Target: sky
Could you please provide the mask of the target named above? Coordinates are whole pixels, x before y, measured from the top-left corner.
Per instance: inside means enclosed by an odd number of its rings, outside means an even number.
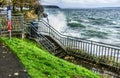
[[[89,7],[87,8],[92,7],[90,8],[95,7],[120,7],[120,0],[42,0],[42,3],[45,4],[50,4],[57,5],[61,7],[73,7],[77,8],[78,7],[79,8],[80,7],[84,8]]]

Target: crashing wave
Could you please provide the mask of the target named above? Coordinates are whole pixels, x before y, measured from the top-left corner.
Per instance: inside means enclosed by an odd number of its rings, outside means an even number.
[[[87,27],[82,24],[76,21],[70,21],[72,22],[68,22],[67,25],[67,26],[74,27],[86,28]]]

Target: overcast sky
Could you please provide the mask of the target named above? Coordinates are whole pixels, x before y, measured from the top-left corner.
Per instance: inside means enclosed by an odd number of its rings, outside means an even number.
[[[43,0],[41,1],[45,4],[55,4],[62,7],[116,7],[120,6],[120,0]]]

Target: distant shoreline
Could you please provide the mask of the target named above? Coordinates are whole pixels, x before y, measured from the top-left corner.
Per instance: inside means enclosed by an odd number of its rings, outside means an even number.
[[[88,8],[82,8],[84,7],[78,8],[73,8],[75,7],[71,8],[72,7],[66,7],[62,8],[56,5],[41,5],[45,8],[52,8],[65,9],[120,9],[120,7],[100,7]]]

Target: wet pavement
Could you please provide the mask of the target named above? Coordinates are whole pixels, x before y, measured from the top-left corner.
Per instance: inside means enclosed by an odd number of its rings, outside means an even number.
[[[16,55],[11,52],[5,45],[0,42],[0,78],[31,78],[29,74],[28,75],[27,71],[23,65],[20,61],[16,56]]]

